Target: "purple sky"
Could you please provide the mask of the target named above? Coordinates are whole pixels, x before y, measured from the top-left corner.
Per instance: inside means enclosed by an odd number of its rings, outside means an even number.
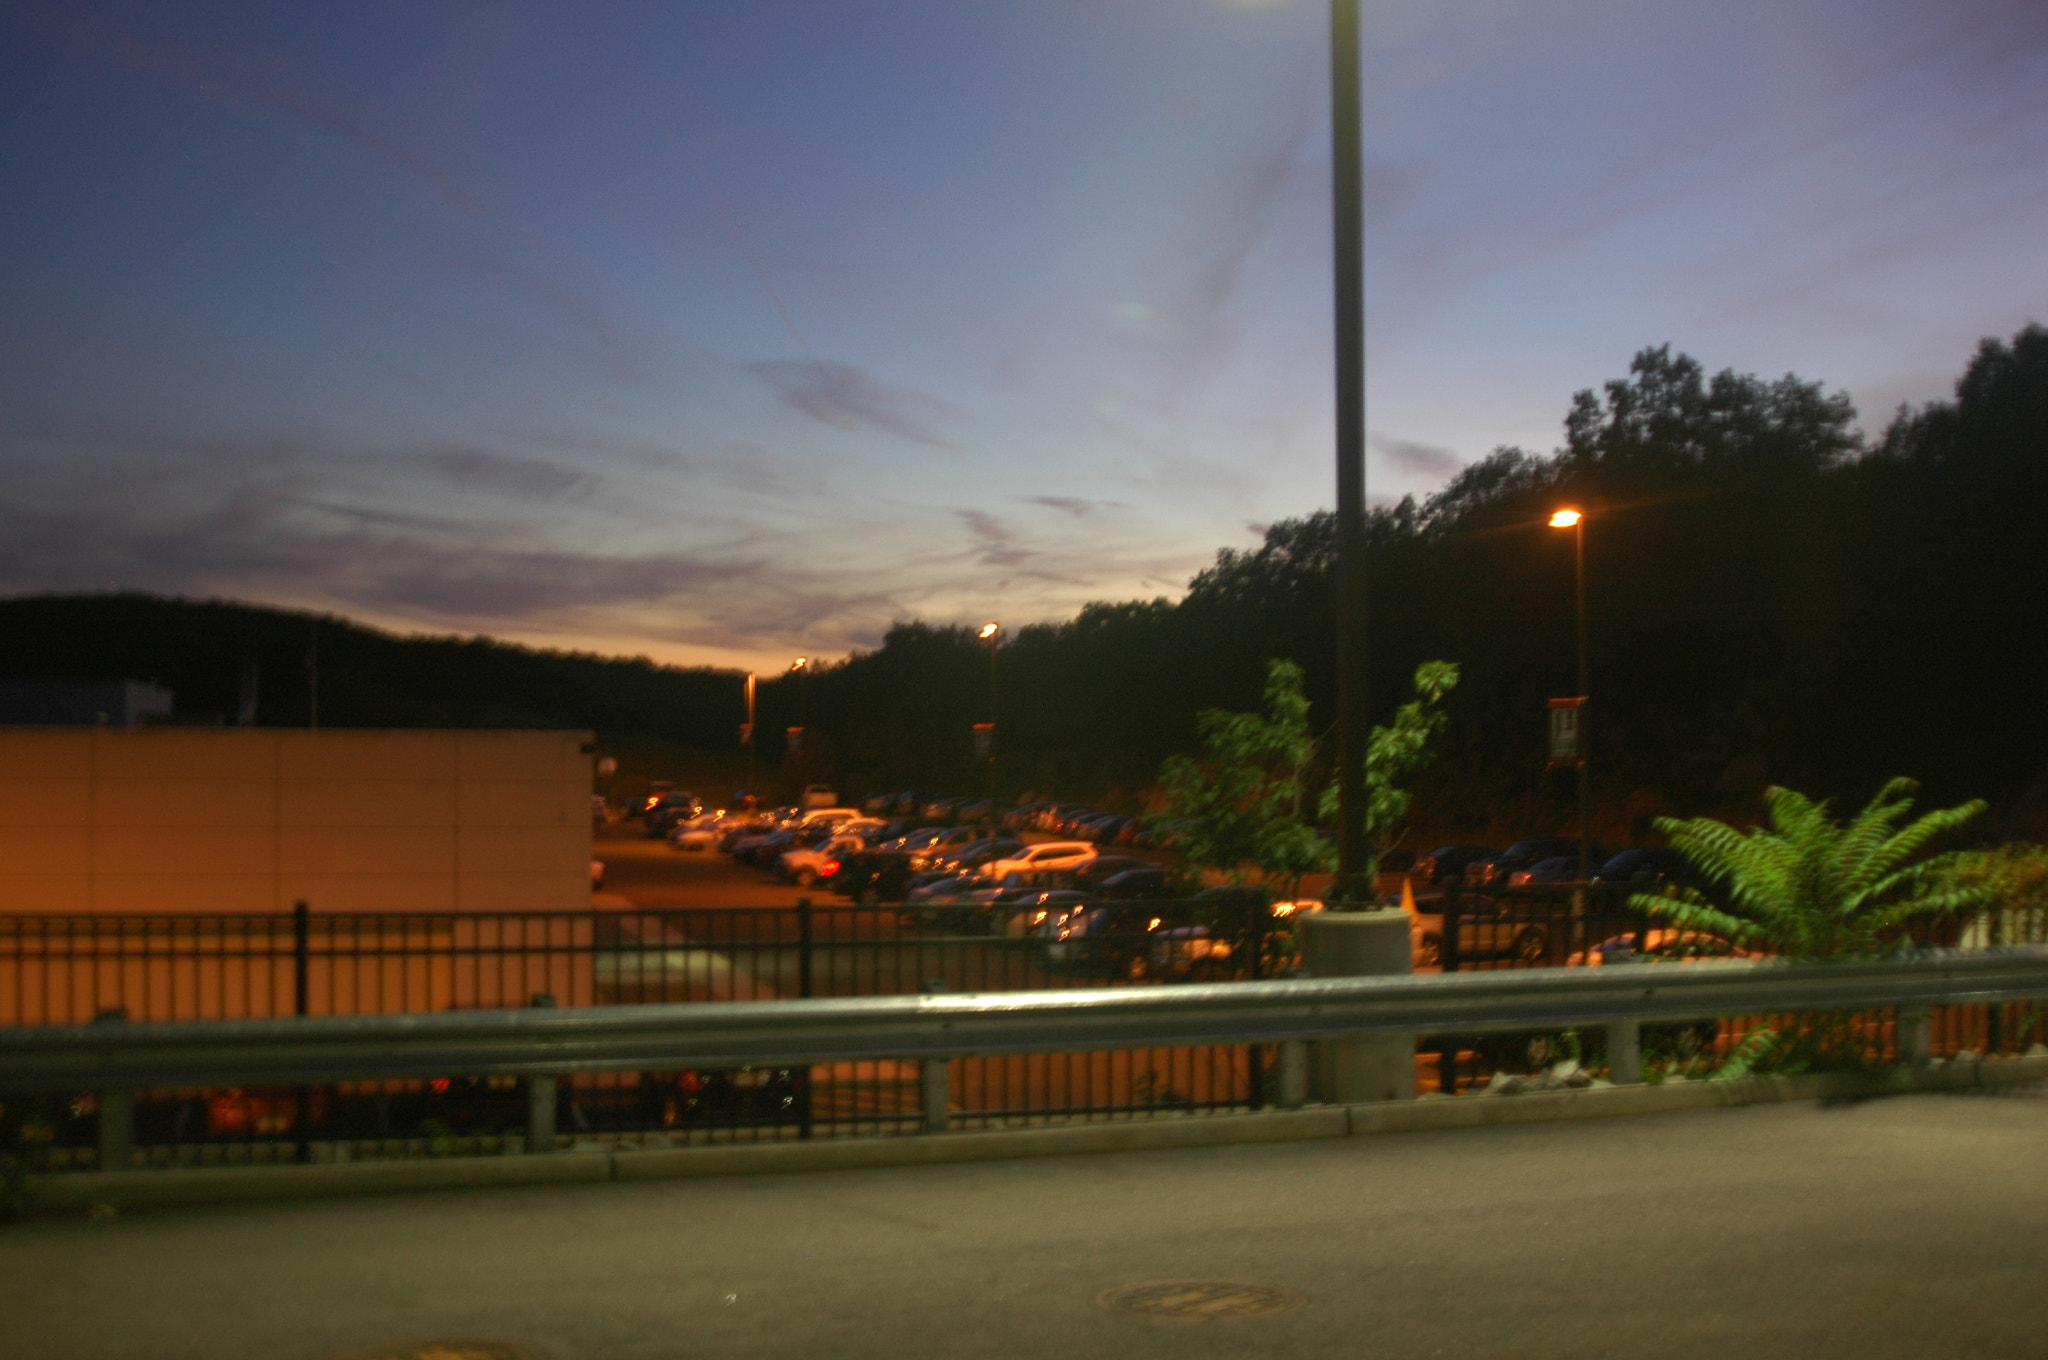
[[[0,591],[139,589],[330,609],[384,625],[766,668],[875,643],[892,620],[1058,619],[1088,600],[1176,594],[1215,551],[1331,501],[1325,11],[1321,0],[755,0],[644,5],[21,3],[0,11]],[[1553,447],[1571,392],[1621,374],[1638,347],[1669,342],[1708,365],[1845,387],[1874,435],[1898,403],[1944,396],[1977,340],[2048,316],[2048,5],[2036,0],[1366,0],[1370,425],[1374,495],[1423,494],[1500,443]]]

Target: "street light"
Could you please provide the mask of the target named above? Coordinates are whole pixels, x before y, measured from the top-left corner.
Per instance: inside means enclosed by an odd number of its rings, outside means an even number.
[[[786,755],[800,753],[807,717],[807,678],[810,658],[799,656],[791,663],[790,672],[797,674],[799,681],[799,723],[786,731]]]
[[[1573,530],[1575,543],[1575,585],[1577,628],[1577,753],[1579,784],[1579,875],[1582,883],[1590,881],[1590,782],[1586,711],[1589,703],[1587,620],[1585,581],[1584,514],[1576,508],[1567,507],[1556,510],[1548,522],[1549,527]]]
[[[746,717],[741,731],[747,754],[747,774],[746,791],[751,796],[755,789],[756,777],[756,710],[757,676],[755,672],[750,671],[746,674],[744,692]]]
[[[988,643],[990,664],[989,675],[988,718],[986,724],[976,724],[978,753],[987,761],[988,784],[991,824],[995,819],[994,803],[996,792],[996,756],[994,744],[997,715],[997,646],[1001,630],[999,622],[989,621],[978,630],[977,637]]]

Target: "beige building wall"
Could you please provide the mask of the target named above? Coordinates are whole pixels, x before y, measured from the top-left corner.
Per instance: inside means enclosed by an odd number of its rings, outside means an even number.
[[[318,913],[570,910],[589,905],[591,736],[578,732],[0,727],[0,913],[286,912],[300,899]]]

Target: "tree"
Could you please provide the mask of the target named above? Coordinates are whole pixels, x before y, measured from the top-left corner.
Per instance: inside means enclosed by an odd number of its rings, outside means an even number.
[[[1311,731],[1300,666],[1288,660],[1269,661],[1264,714],[1206,710],[1199,719],[1207,756],[1169,758],[1160,776],[1167,807],[1157,820],[1177,822],[1175,843],[1189,863],[1224,871],[1241,882],[1247,863],[1284,882],[1292,895],[1304,875],[1334,869],[1336,849],[1314,826],[1335,817],[1337,786],[1329,784],[1315,802],[1315,823],[1306,815],[1309,774],[1319,746]],[[1429,761],[1429,744],[1447,721],[1437,706],[1458,680],[1455,663],[1423,662],[1414,673],[1416,698],[1398,710],[1391,725],[1372,729],[1367,748],[1367,831],[1375,842],[1404,817],[1411,801],[1400,785]]]
[[[1166,760],[1159,777],[1166,808],[1154,821],[1173,823],[1174,842],[1188,864],[1228,872],[1233,882],[1242,882],[1247,863],[1296,887],[1302,875],[1327,869],[1332,851],[1303,818],[1307,776],[1318,747],[1308,723],[1309,704],[1303,692],[1301,668],[1292,661],[1277,658],[1268,663],[1264,713],[1236,713],[1209,708],[1197,720],[1206,754],[1200,759],[1177,755]]]
[[[1456,663],[1433,661],[1419,664],[1413,678],[1415,698],[1397,710],[1391,726],[1375,726],[1369,735],[1366,760],[1366,832],[1375,854],[1365,869],[1368,879],[1377,875],[1377,850],[1406,816],[1413,799],[1403,786],[1432,760],[1431,743],[1449,721],[1438,705],[1458,681],[1459,671]],[[1323,791],[1318,813],[1321,820],[1332,820],[1337,816],[1340,791],[1334,782]]]
[[[1956,856],[1925,857],[1929,842],[1984,812],[1982,800],[1927,813],[1899,827],[1913,807],[1914,780],[1899,778],[1889,781],[1862,812],[1844,826],[1831,819],[1827,805],[1780,786],[1767,789],[1764,799],[1772,826],[1743,833],[1715,819],[1659,819],[1657,826],[1710,879],[1725,883],[1730,909],[1717,908],[1692,889],[1677,897],[1643,894],[1631,897],[1632,908],[1782,956],[1814,961],[1875,955],[1902,924],[1916,917],[1982,908],[1996,892],[1994,879],[1958,876]]]

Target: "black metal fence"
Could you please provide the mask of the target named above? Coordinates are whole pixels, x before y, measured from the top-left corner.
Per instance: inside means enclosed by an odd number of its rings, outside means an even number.
[[[110,917],[0,916],[0,1023],[27,1025],[410,1012],[548,1004],[575,1006],[1170,984],[1286,975],[1297,963],[1291,922],[1250,901],[1072,904],[1024,908],[819,906],[556,913]],[[137,1101],[135,1135],[143,1157],[158,1163],[485,1152],[516,1147],[528,1113],[520,1081],[448,1079],[307,1089],[150,1092]],[[562,1137],[694,1142],[912,1131],[922,1125],[917,1064],[875,1061],[795,1069],[638,1073],[561,1082],[557,1122]],[[1262,1107],[1268,1101],[1271,1050],[1241,1045],[954,1060],[949,1075],[958,1127]],[[1419,971],[1613,965],[1630,959],[1721,952],[1726,946],[1629,913],[1622,894],[1579,895],[1566,888],[1422,895],[1412,924]],[[1565,1057],[1601,1065],[1599,1035],[1425,1036],[1417,1074],[1424,1089],[1467,1092],[1499,1072],[1529,1072]],[[1946,1007],[1933,1021],[1936,1053],[2021,1051],[2045,1037],[2039,1006]],[[45,1140],[55,1163],[86,1164],[97,1137],[92,1096],[62,1102],[4,1101],[0,1141]],[[1646,1027],[1643,1054],[1654,1070],[1687,1071],[1726,1056],[1769,1019]],[[1844,1019],[1877,1062],[1893,1056],[1889,1014]],[[2039,921],[2015,916],[1992,944],[2033,932]]]
[[[1140,985],[1269,976],[1277,933],[1260,903],[1153,903],[1037,908],[818,906],[805,901],[795,907],[423,915],[326,915],[105,917],[0,917],[0,1023],[34,1025],[414,1012],[540,1004],[578,1006]],[[450,1079],[310,1089],[152,1092],[137,1100],[136,1140],[147,1158],[167,1162],[325,1157],[511,1149],[527,1116],[521,1082]],[[917,1064],[875,1061],[796,1069],[588,1076],[561,1083],[561,1136],[711,1141],[909,1131],[921,1123]],[[1146,1051],[955,1060],[950,1076],[958,1124],[968,1127],[1262,1106],[1267,1057],[1243,1045]],[[47,1136],[57,1161],[86,1156],[97,1135],[91,1096],[52,1105],[12,1100],[0,1115],[0,1136]]]

